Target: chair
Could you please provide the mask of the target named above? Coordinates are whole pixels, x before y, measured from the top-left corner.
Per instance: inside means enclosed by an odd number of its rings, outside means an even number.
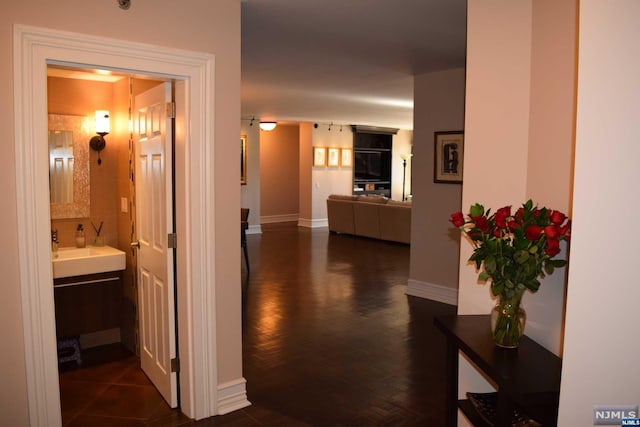
[[[241,208],[241,244],[247,269],[248,274],[250,270],[248,254],[246,234],[246,230],[248,229],[248,221],[249,213],[250,209],[246,208]]]

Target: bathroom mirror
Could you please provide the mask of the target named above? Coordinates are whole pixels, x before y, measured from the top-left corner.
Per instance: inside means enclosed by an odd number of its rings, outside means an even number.
[[[89,151],[88,142],[91,136],[88,118],[80,116],[49,114],[48,127],[50,194],[51,219],[88,218],[90,214],[90,190]]]

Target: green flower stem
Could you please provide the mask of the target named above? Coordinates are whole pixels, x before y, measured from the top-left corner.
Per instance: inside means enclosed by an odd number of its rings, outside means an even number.
[[[493,338],[496,344],[502,347],[511,348],[517,347],[524,332],[525,314],[520,305],[524,290],[516,290],[505,292],[499,297],[499,301],[492,313],[492,330]]]

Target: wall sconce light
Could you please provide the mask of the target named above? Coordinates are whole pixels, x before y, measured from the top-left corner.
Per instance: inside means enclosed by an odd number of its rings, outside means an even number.
[[[101,163],[100,152],[105,148],[106,144],[105,138],[103,137],[109,133],[110,129],[109,111],[103,110],[97,110],[95,113],[95,131],[97,135],[92,137],[89,142],[90,148],[93,150],[98,152],[98,165],[102,164]]]
[[[261,121],[259,125],[260,129],[264,131],[271,131],[276,128],[277,124],[276,122],[272,121]]]

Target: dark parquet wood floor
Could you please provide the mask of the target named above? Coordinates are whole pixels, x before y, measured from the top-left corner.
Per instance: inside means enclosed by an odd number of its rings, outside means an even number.
[[[253,405],[233,413],[196,422],[167,407],[139,369],[137,358],[117,348],[105,348],[86,354],[84,367],[63,372],[60,376],[63,426],[238,426],[444,426],[444,390],[445,340],[432,324],[434,315],[455,314],[455,307],[405,295],[409,266],[409,246],[341,235],[329,235],[326,229],[303,229],[291,224],[264,225],[262,235],[248,235],[251,275],[243,268],[243,357],[248,396]]]

